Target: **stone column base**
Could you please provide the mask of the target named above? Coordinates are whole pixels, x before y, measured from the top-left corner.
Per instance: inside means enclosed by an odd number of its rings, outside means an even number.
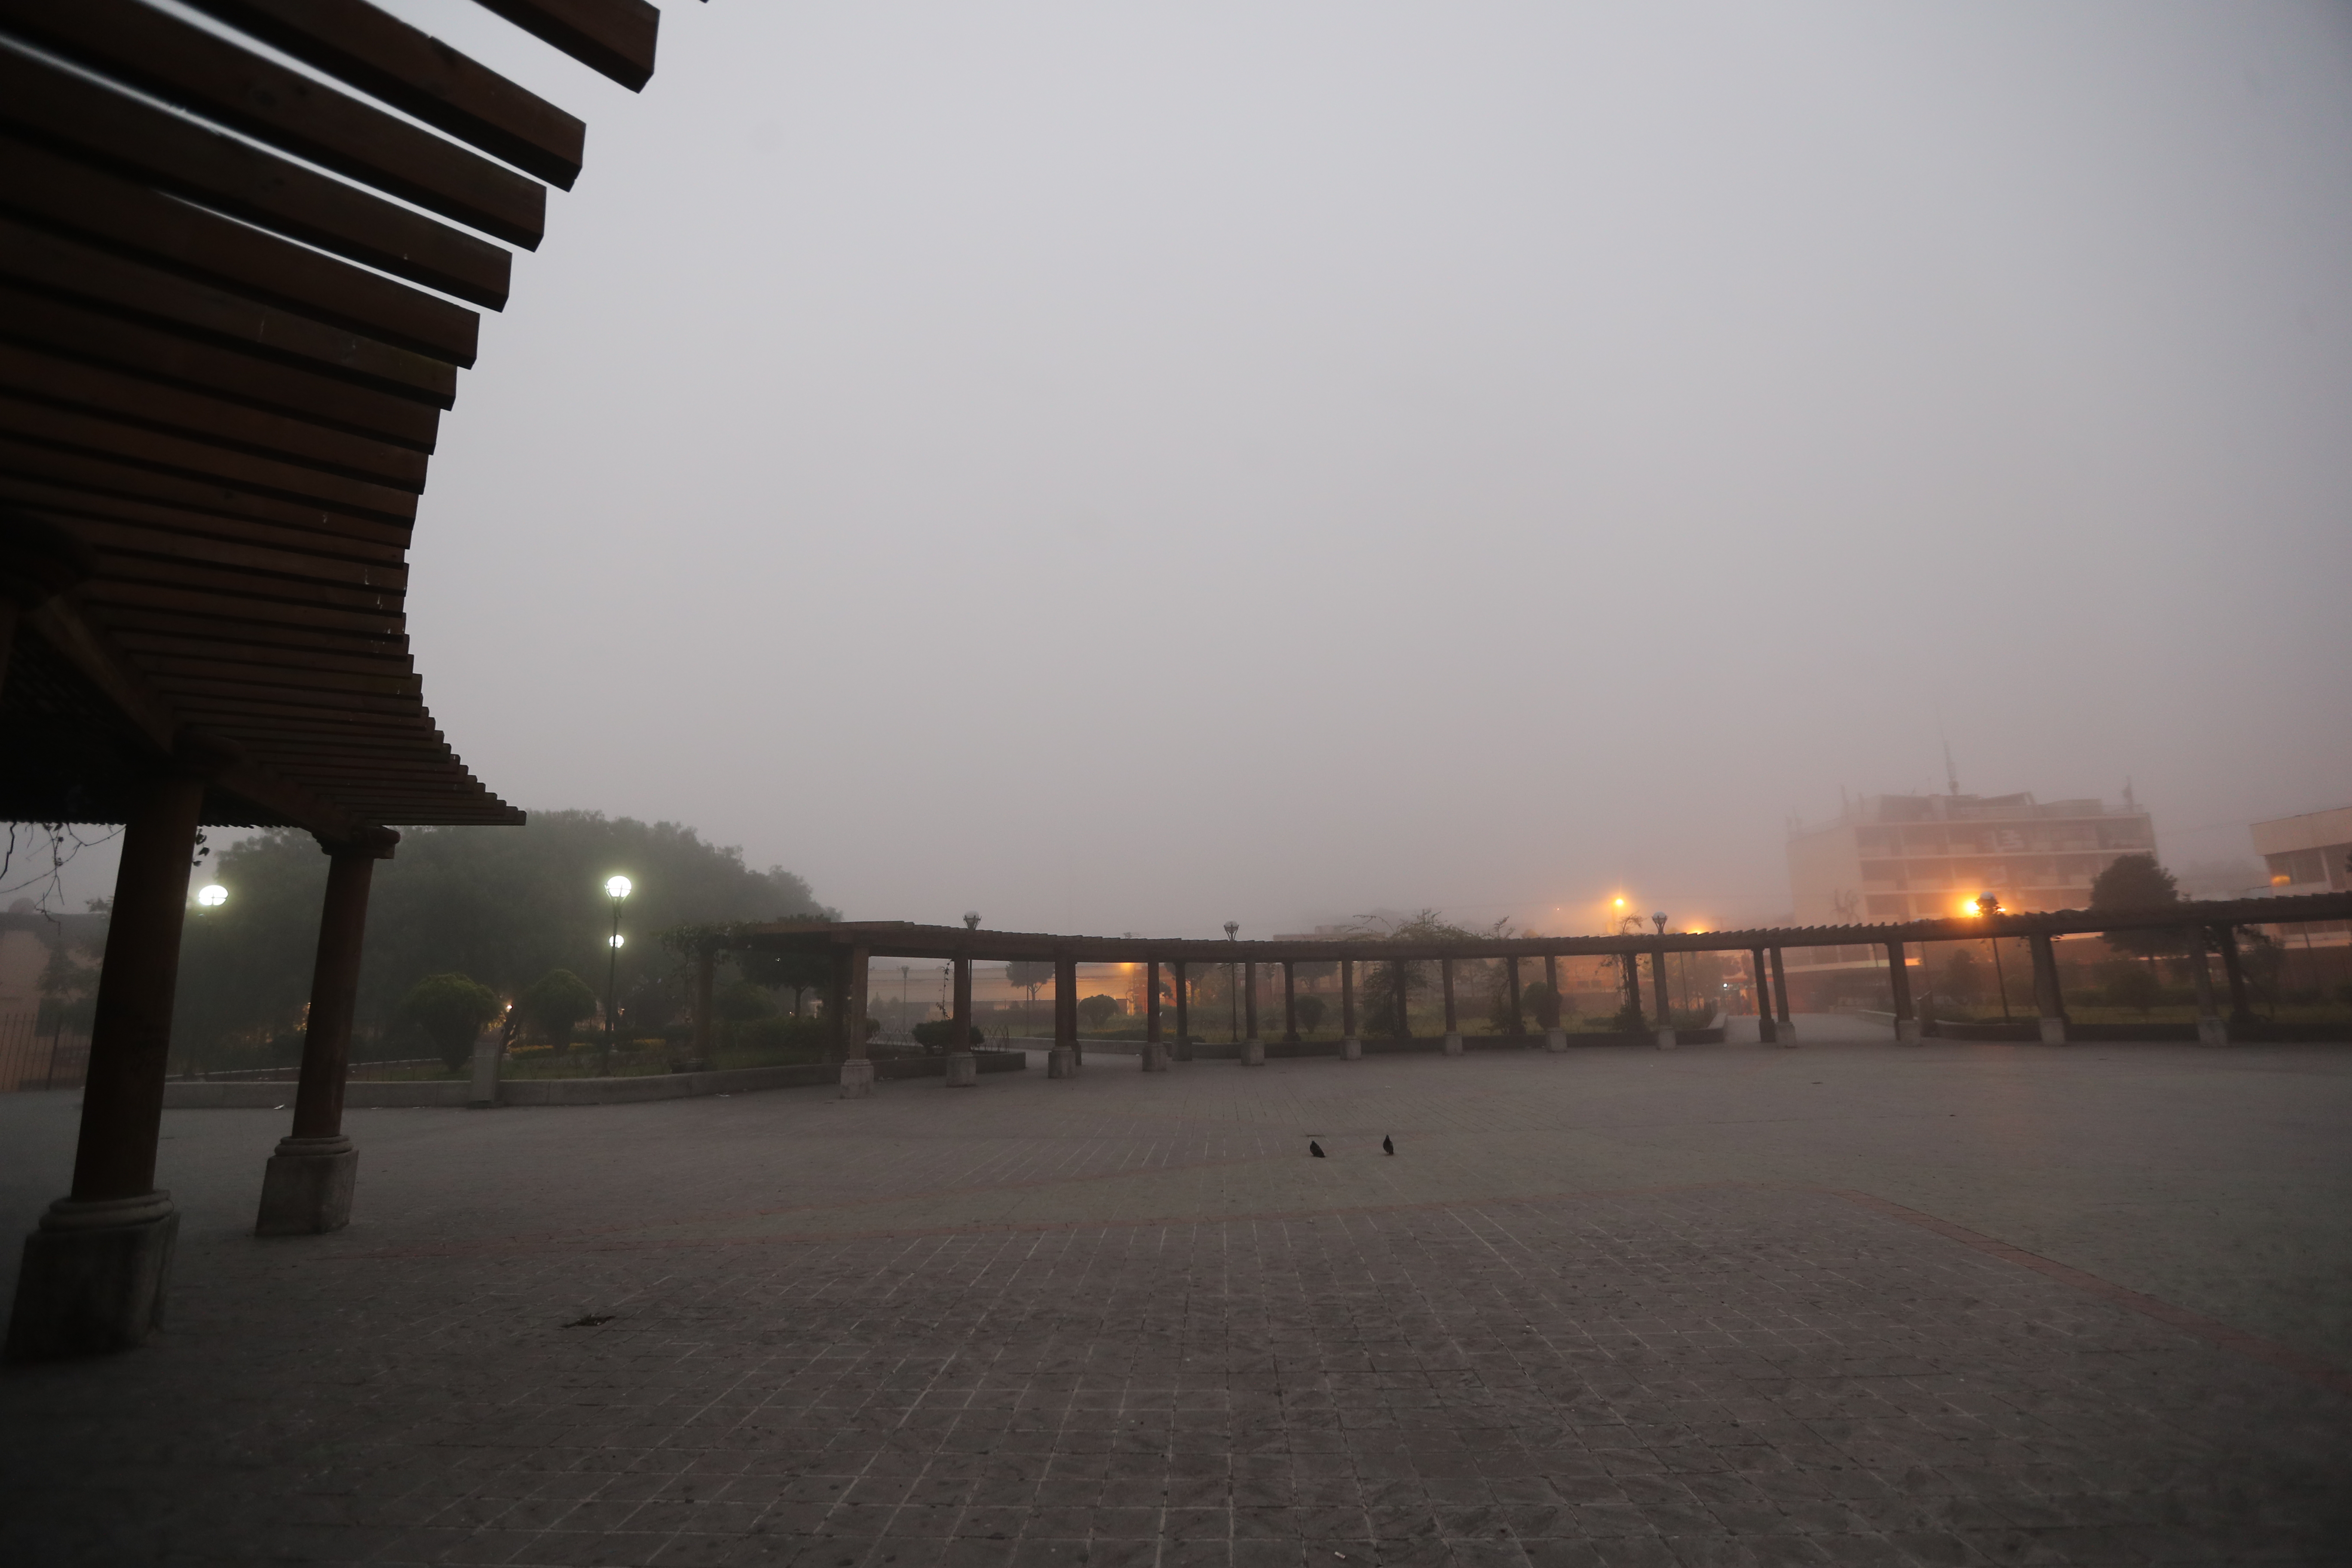
[[[1777,1031],[1773,1021],[1768,1018],[1759,1018],[1759,1038],[1760,1044],[1770,1045],[1777,1043]]]
[[[840,1099],[869,1098],[872,1094],[876,1078],[874,1062],[866,1058],[848,1058],[842,1061],[840,1078]]]
[[[1442,1047],[1443,1053],[1449,1057],[1459,1057],[1465,1054],[1464,1037],[1457,1032],[1448,1032],[1443,1037]]]
[[[1558,1054],[1563,1053],[1569,1048],[1565,1029],[1556,1027],[1546,1031],[1544,1035],[1544,1048],[1548,1053]]]
[[[1047,1076],[1049,1079],[1069,1079],[1077,1075],[1074,1050],[1067,1047],[1055,1047],[1048,1051]]]
[[[2208,1016],[2198,1019],[2198,1039],[2200,1046],[2225,1047],[2231,1044],[2227,1021],[2218,1016]]]
[[[1679,1042],[1675,1029],[1671,1026],[1660,1026],[1654,1032],[1656,1047],[1661,1050],[1673,1050],[1677,1048]]]
[[[264,1237],[323,1234],[342,1228],[349,1224],[356,1180],[357,1152],[347,1134],[318,1138],[283,1137],[268,1163],[254,1234]]]
[[[1920,1022],[1916,1018],[1898,1018],[1895,1022],[1895,1043],[1905,1045],[1920,1045],[1924,1037]]]
[[[950,1052],[946,1058],[945,1087],[976,1087],[977,1081],[976,1058],[969,1051]]]
[[[1264,1042],[1259,1039],[1247,1039],[1242,1042],[1240,1062],[1244,1067],[1263,1067],[1265,1063],[1265,1051]]]
[[[161,1327],[179,1218],[167,1193],[160,1190],[135,1198],[78,1203],[70,1199],[56,1200],[26,1240],[5,1349],[7,1360],[21,1361],[109,1352],[137,1346]]]
[[[1170,1060],[1169,1050],[1164,1042],[1145,1042],[1139,1054],[1139,1068],[1145,1072],[1164,1072],[1169,1070]]]
[[[472,1058],[472,1080],[468,1107],[478,1109],[496,1108],[499,1100],[499,1089],[503,1043],[497,1036],[491,1036],[477,1042]]]
[[[1341,1043],[1341,1059],[1352,1061],[1362,1059],[1362,1042],[1358,1038],[1344,1038]]]
[[[2051,1044],[2063,1044],[2068,1042],[2067,1023],[2064,1018],[2045,1016],[2039,1018],[2041,1043]]]

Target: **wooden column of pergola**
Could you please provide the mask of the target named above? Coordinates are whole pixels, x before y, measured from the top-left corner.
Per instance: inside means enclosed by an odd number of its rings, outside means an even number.
[[[258,1231],[331,1230],[348,1218],[357,1157],[340,1122],[371,868],[398,841],[392,826],[518,824],[523,819],[463,767],[425,710],[404,630],[407,548],[441,415],[475,355],[480,308],[504,307],[514,247],[537,247],[550,183],[568,189],[580,171],[584,129],[577,119],[362,0],[185,0],[224,30],[132,0],[0,0],[0,806],[11,821],[121,824],[122,859],[100,984],[73,1184],[27,1240],[6,1346],[18,1358],[113,1349],[143,1340],[162,1314],[178,1218],[153,1163],[188,868],[200,826],[287,826],[314,835],[331,862],[294,1125],[266,1164]],[[488,8],[634,89],[652,74],[658,15],[642,0],[483,0]]]

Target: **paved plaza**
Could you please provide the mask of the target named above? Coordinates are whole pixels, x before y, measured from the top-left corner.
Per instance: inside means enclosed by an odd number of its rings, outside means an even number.
[[[861,1103],[810,1090],[574,1110],[352,1111],[362,1162],[356,1223],[333,1237],[258,1242],[248,1235],[261,1171],[286,1112],[168,1112],[160,1172],[186,1214],[166,1334],[137,1352],[0,1374],[0,1563],[793,1563],[804,1568],[1567,1568],[1572,1564],[2352,1563],[2352,1049],[1825,1043],[1818,1023],[1801,1050],[1754,1046],[1179,1065],[1163,1076],[1099,1054],[1075,1082],[1008,1073],[968,1089],[892,1082]],[[76,1096],[0,1096],[0,1216],[10,1247],[68,1181]]]

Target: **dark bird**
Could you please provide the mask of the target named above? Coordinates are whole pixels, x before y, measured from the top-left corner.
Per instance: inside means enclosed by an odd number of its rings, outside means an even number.
[[[1309,1152],[1312,1157],[1318,1158],[1327,1158],[1325,1152],[1321,1148],[1318,1142],[1310,1140]]]
[[[1385,1154],[1393,1156],[1395,1151],[1392,1141],[1389,1136],[1383,1135],[1382,1147]]]

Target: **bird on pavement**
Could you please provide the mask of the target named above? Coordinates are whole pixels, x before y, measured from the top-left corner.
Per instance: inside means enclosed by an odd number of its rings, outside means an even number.
[[[1391,1139],[1388,1136],[1384,1135],[1382,1142],[1382,1147],[1385,1154],[1392,1156],[1396,1152]]]
[[[1310,1140],[1309,1152],[1312,1157],[1318,1158],[1327,1158],[1325,1152],[1321,1148],[1318,1142]]]

